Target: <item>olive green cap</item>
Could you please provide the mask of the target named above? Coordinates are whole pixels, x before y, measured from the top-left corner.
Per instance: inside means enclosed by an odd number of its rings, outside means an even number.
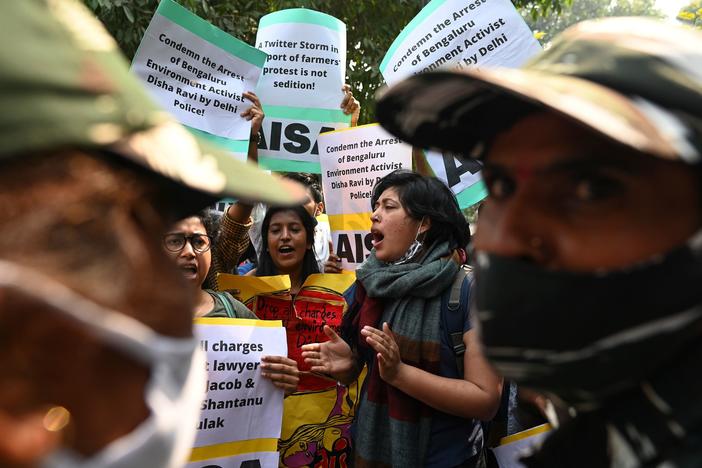
[[[481,157],[485,142],[529,112],[539,108],[553,111],[614,141],[655,156],[698,164],[702,162],[702,32],[656,20],[640,18],[612,18],[584,22],[566,30],[545,50],[520,69],[487,68],[420,74],[407,79],[388,90],[377,104],[378,121],[390,132],[417,146],[454,151],[473,157]]]
[[[130,71],[114,40],[84,5],[75,0],[12,0],[3,3],[0,25],[1,36],[0,49],[0,159],[21,158],[27,154],[69,148],[99,149],[123,157],[176,182],[185,188],[216,197],[227,195],[247,200],[281,204],[293,204],[305,198],[304,189],[259,170],[255,166],[237,161],[223,150],[209,146],[196,138],[170,115],[156,105],[138,80]]]

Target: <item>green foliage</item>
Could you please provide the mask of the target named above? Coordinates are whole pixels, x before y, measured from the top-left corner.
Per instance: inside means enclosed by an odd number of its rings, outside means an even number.
[[[690,4],[682,8],[681,9],[676,17],[680,21],[685,24],[692,26],[696,28],[702,29],[702,0],[697,0],[690,3]]]
[[[543,15],[535,19],[529,14],[525,14],[525,19],[538,39],[545,44],[549,43],[556,35],[570,26],[582,21],[589,19],[620,16],[640,16],[663,17],[663,13],[655,8],[655,0],[573,0],[569,5],[564,5],[559,15]]]
[[[176,0],[181,4],[196,14],[234,36],[250,44],[254,44],[259,18],[264,15],[281,9],[303,7],[327,13],[345,22],[347,26],[347,82],[353,86],[355,95],[363,107],[359,124],[374,122],[374,109],[375,93],[384,82],[378,67],[391,43],[404,27],[428,2],[424,0],[363,0],[359,1],[315,0]],[[83,0],[105,24],[128,58],[133,57],[145,30],[158,4],[158,0]],[[567,5],[570,0],[512,0],[531,18],[554,14],[560,11],[562,5]]]

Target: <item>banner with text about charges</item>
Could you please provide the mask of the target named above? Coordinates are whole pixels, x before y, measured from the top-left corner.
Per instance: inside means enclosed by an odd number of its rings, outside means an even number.
[[[347,309],[343,296],[355,281],[355,274],[313,274],[308,277],[294,301],[287,293],[290,287],[289,276],[256,277],[220,274],[217,281],[221,289],[236,290],[237,298],[248,305],[259,318],[269,318],[281,320],[287,331],[289,358],[297,359],[301,374],[297,392],[285,398],[283,422],[279,444],[280,466],[297,468],[303,466],[326,467],[349,467],[352,454],[351,439],[351,424],[358,405],[365,372],[354,382],[346,386],[339,384],[332,380],[311,374],[308,367],[301,358],[301,346],[310,343],[328,341],[323,331],[325,324],[339,332],[342,318]]]
[[[542,49],[510,0],[431,0],[403,30],[392,44],[381,63],[380,70],[387,83],[392,84],[411,75],[447,67],[486,66],[519,67]]]
[[[329,217],[333,244],[336,255],[342,259],[342,268],[346,270],[354,270],[369,254],[372,248],[370,232],[371,201],[372,189],[377,181],[395,169],[412,169],[412,147],[388,133],[377,123],[321,134],[319,140],[320,161],[322,172],[322,179],[326,210]]]
[[[241,96],[246,91],[254,91],[266,59],[265,53],[235,38],[195,15],[172,0],[161,1],[146,31],[132,62],[132,70],[138,75],[157,102],[186,126],[210,135],[209,139],[229,150],[239,159],[247,152],[251,123],[239,115],[252,104]]]
[[[265,355],[287,355],[285,332],[281,321],[270,321],[222,318],[196,318],[195,323],[195,333],[199,340],[201,349],[206,352],[208,379],[206,383],[206,394],[201,406],[201,414],[194,447],[187,467],[220,466],[239,466],[246,461],[257,466],[275,468],[278,463],[277,443],[281,430],[283,406],[283,391],[261,376],[261,357]]]
[[[259,146],[260,165],[266,168],[278,171],[289,171],[320,172],[317,138],[320,133],[349,126],[351,117],[343,113],[340,106],[344,96],[342,90],[345,78],[346,60],[346,25],[341,21],[329,15],[309,9],[299,8],[278,11],[264,16],[260,20],[255,45],[268,55],[257,90],[266,114],[263,127],[263,138]]]

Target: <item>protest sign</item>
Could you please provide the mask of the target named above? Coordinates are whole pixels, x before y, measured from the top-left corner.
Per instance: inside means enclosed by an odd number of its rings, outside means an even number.
[[[378,180],[389,173],[400,168],[411,169],[412,155],[412,147],[386,132],[379,124],[371,124],[322,134],[319,139],[321,168],[326,210],[329,218],[336,255],[342,259],[342,268],[346,270],[354,270],[369,254],[372,248],[370,235],[371,197],[373,187]]]
[[[196,462],[217,458],[242,456],[247,459],[258,460],[268,458],[277,451],[277,442],[281,428],[283,391],[274,386],[270,380],[261,377],[260,361],[263,355],[288,355],[284,337],[285,331],[280,321],[268,321],[222,318],[196,318],[195,323],[195,333],[199,340],[201,349],[206,352],[208,379],[206,385],[207,392],[201,407],[202,411],[197,429],[195,445],[189,461]],[[260,466],[277,466],[273,464]]]
[[[456,197],[461,209],[469,207],[479,202],[487,196],[487,190],[481,176],[482,163],[477,160],[458,156],[450,152],[423,151],[415,149],[413,153],[413,169],[422,174],[439,178],[451,189]]]
[[[431,0],[403,30],[395,40],[381,62],[380,70],[387,83],[391,84],[412,75],[445,67],[489,66],[518,67],[542,49],[529,28],[509,0]]]
[[[501,439],[499,446],[492,449],[498,463],[501,468],[525,468],[525,465],[518,460],[523,457],[534,451],[534,449],[539,447],[548,436],[552,428],[549,424],[542,424]]]
[[[346,57],[346,25],[336,18],[316,11],[301,8],[283,10],[266,15],[260,19],[255,45],[268,55],[257,90],[266,114],[262,130],[263,138],[259,145],[259,164],[271,170],[289,171],[319,172],[319,157],[317,149],[317,138],[320,133],[349,126],[351,117],[344,114],[340,108],[343,97],[342,87],[345,79]]]
[[[281,466],[290,467],[312,466],[319,467],[339,467],[350,466],[351,452],[351,425],[360,397],[360,391],[365,375],[365,369],[356,381],[347,386],[342,386],[331,380],[319,378],[305,371],[306,367],[303,361],[299,366],[303,371],[297,392],[285,398],[283,422],[279,446]],[[340,322],[339,311],[345,312],[338,303],[355,280],[355,274],[338,275],[322,274],[310,275],[303,285],[293,304],[290,296],[284,297],[279,289],[283,286],[290,286],[289,276],[259,277],[220,274],[217,279],[221,289],[237,290],[237,298],[248,305],[256,313],[279,317],[287,324],[287,340],[291,358],[298,342],[328,341],[321,329],[324,323],[337,330]],[[331,299],[332,304],[323,306],[323,298]],[[261,313],[256,310],[256,304],[262,308]]]
[[[332,275],[314,274],[309,276],[294,299],[289,294],[289,276],[257,277],[220,274],[217,279],[220,290],[236,290],[236,298],[245,304],[262,320],[281,320],[286,330],[288,349],[288,356],[296,361],[301,372],[309,370],[301,355],[301,347],[307,343],[323,342],[328,340],[322,329],[326,324],[339,332],[342,317],[347,307],[343,294],[353,283],[356,278],[352,275]],[[300,391],[317,390],[332,387],[336,383],[310,374],[301,376],[298,387]],[[288,285],[288,291],[282,291],[280,287]]]
[[[249,140],[250,122],[239,116],[250,104],[241,95],[246,91],[253,91],[259,78],[266,58],[266,54],[233,37],[203,20],[172,0],[161,0],[132,62],[132,69],[141,79],[154,98],[183,124],[219,137],[235,140]]]

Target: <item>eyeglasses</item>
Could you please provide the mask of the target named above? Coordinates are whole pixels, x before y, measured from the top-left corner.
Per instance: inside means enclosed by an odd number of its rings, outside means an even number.
[[[172,252],[180,252],[185,246],[188,241],[196,253],[203,253],[207,251],[211,248],[212,240],[210,236],[203,234],[194,234],[187,236],[182,233],[172,233],[164,236],[163,243],[165,249]]]

